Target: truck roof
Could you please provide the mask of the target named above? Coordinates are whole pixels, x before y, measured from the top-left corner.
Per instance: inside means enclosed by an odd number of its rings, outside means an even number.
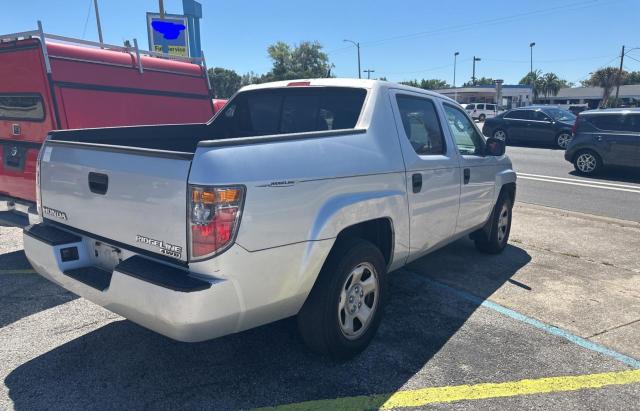
[[[379,80],[343,78],[317,78],[315,79],[299,79],[280,81],[250,85],[243,87],[240,91],[245,91],[272,88],[277,88],[301,86],[316,86],[351,87],[369,89],[381,88],[392,89],[399,89],[424,94],[454,102],[454,100],[442,94],[432,91],[387,81]]]

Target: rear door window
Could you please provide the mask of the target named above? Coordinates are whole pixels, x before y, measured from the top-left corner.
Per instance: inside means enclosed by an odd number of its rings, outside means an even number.
[[[477,107],[478,110],[484,110],[484,104],[478,104]]]
[[[493,111],[495,111],[495,105],[491,104],[487,104],[486,106],[486,110]]]
[[[14,94],[0,94],[0,120],[42,121],[45,117],[44,104],[41,96],[37,94],[19,93]]]
[[[404,95],[397,95],[396,99],[406,136],[417,154],[422,155],[445,154],[445,144],[441,125],[433,102],[429,99]]]
[[[607,115],[598,114],[591,116],[587,117],[587,120],[598,129],[608,131],[625,131],[625,116],[619,114],[615,114]]]
[[[366,89],[335,87],[296,87],[292,88],[266,89],[243,92],[227,104],[223,112],[212,121],[214,138],[230,138],[332,130],[353,129],[357,123],[366,95]]]

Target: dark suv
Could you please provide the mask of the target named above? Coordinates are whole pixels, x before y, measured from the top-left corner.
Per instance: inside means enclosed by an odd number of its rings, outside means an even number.
[[[640,108],[612,109],[584,111],[579,115],[575,125],[575,136],[565,152],[565,159],[573,163],[577,172],[587,175],[596,173],[604,166],[610,165],[615,166],[640,167]]]
[[[572,113],[554,106],[530,106],[510,110],[492,119],[486,119],[482,131],[486,136],[498,138],[510,142],[523,142],[549,144],[565,149],[568,145],[572,138],[572,127],[577,117]]]

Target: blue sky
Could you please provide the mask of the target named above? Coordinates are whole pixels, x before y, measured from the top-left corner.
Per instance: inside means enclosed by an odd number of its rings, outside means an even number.
[[[425,0],[389,1],[334,0],[310,1],[305,0],[221,1],[203,0],[202,41],[208,65],[230,68],[241,74],[250,71],[260,74],[269,70],[271,65],[265,48],[277,41],[296,43],[306,40],[316,40],[323,44],[335,66],[334,74],[341,77],[357,76],[356,50],[342,39],[361,41],[362,69],[375,69],[374,77],[384,76],[393,81],[424,78],[438,78],[453,82],[453,53],[458,50],[457,85],[471,78],[473,55],[480,56],[475,75],[504,79],[507,84],[517,82],[529,69],[529,43],[534,41],[534,68],[554,72],[568,81],[577,82],[587,77],[588,73],[604,65],[617,65],[621,46],[640,47],[640,0],[523,0],[429,1]],[[93,10],[88,11],[92,0],[3,0],[3,11],[0,15],[1,32],[6,33],[35,28],[37,19],[42,20],[46,32],[97,41]],[[121,45],[124,39],[137,38],[143,48],[147,48],[145,12],[158,10],[157,0],[100,0],[99,5],[105,42]],[[628,70],[640,70],[640,49],[630,53],[624,64]],[[165,0],[166,13],[182,13],[182,0]]]

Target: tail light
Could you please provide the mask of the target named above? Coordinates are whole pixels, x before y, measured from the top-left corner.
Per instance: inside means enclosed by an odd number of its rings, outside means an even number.
[[[204,259],[221,253],[227,249],[233,244],[238,228],[243,205],[245,189],[241,186],[218,187],[192,186],[190,188],[190,214],[189,218],[190,250],[190,260],[195,261]]]

